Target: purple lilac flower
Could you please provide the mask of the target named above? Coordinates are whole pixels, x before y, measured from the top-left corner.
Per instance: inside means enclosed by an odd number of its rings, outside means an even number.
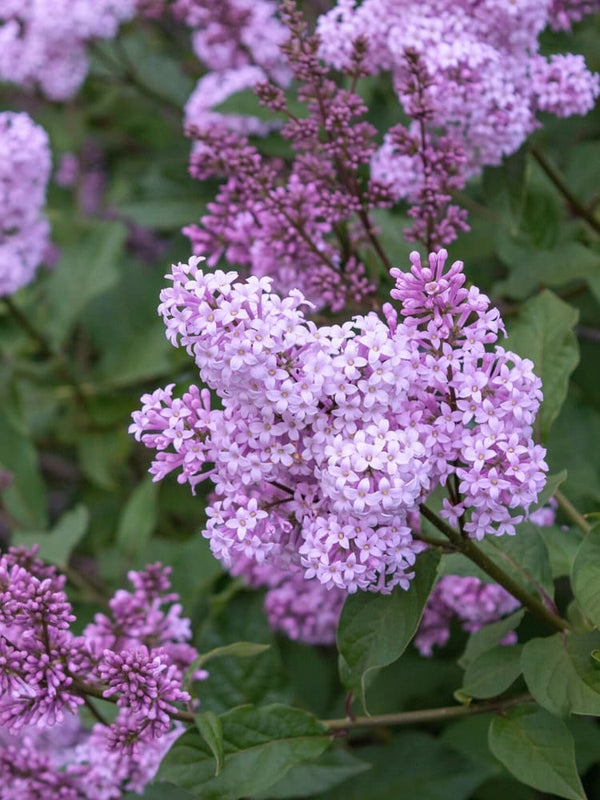
[[[49,225],[42,213],[50,171],[51,161],[48,138],[44,130],[33,122],[26,113],[1,112],[0,120],[0,296],[11,294],[31,281],[49,245]]]
[[[134,414],[130,432],[158,453],[151,469],[157,481],[173,470],[192,487],[211,476],[217,497],[209,506],[206,531],[214,554],[229,566],[241,556],[286,569],[291,562],[327,588],[389,592],[396,584],[408,589],[415,560],[423,545],[413,538],[407,519],[439,484],[448,490],[442,514],[474,538],[513,532],[545,483],[544,449],[532,441],[532,424],[541,399],[540,383],[529,362],[495,344],[503,326],[498,313],[476,286],[466,290],[462,262],[446,265],[447,252],[439,251],[423,266],[417,253],[411,254],[411,273],[391,270],[396,282],[391,297],[401,303],[402,322],[392,304],[384,306],[385,322],[371,312],[343,324],[319,327],[304,317],[305,298],[297,289],[282,298],[273,293],[268,277],[239,281],[237,272],[203,273],[198,256],[172,268],[173,287],[162,291],[160,308],[171,342],[183,345],[196,362],[201,379],[221,397],[222,409],[211,408],[209,391],[193,387],[179,399],[172,398],[173,385],[142,398],[143,408]]]
[[[189,621],[182,617],[177,595],[170,592],[169,569],[156,564],[128,574],[134,591],[119,590],[109,603],[111,615],[98,614],[78,637],[69,630],[74,618],[64,590],[65,578],[36,558],[36,549],[11,548],[0,560],[0,799],[6,786],[24,797],[43,797],[62,790],[65,797],[117,800],[125,789],[140,791],[156,770],[162,756],[182,729],[171,721],[179,703],[192,699],[182,686],[185,674],[198,653],[187,643],[191,635]],[[97,724],[90,733],[73,719],[85,696],[113,698],[119,709],[118,717],[109,725]],[[19,753],[37,753],[29,762],[13,755],[17,748]],[[42,732],[57,729],[51,740]],[[66,735],[71,745],[60,748]],[[197,672],[195,679],[207,677],[205,672]]]
[[[564,116],[588,113],[600,91],[598,76],[590,74],[581,57],[566,55],[546,59],[539,54],[538,37],[545,26],[564,27],[599,7],[596,2],[551,2],[547,0],[487,0],[474,4],[468,0],[427,0],[417,3],[398,3],[393,0],[339,0],[334,8],[319,18],[320,53],[326,62],[341,70],[350,64],[352,44],[359,37],[366,43],[365,68],[372,74],[391,72],[403,109],[411,116],[411,92],[407,92],[404,73],[407,52],[418,52],[431,79],[427,92],[430,105],[429,127],[451,137],[465,156],[459,176],[462,182],[486,165],[498,164],[504,156],[514,152],[537,126],[536,113],[541,110]],[[400,174],[406,170],[410,157],[405,151],[394,152],[388,140],[373,166],[375,176],[385,179],[389,171]],[[419,158],[416,154],[404,182],[396,183],[398,194],[412,200],[415,187],[407,183],[410,175],[420,178]]]
[[[259,83],[255,89],[261,103],[275,113],[288,117],[281,134],[288,140],[296,156],[289,167],[280,159],[265,158],[242,136],[201,124],[187,128],[195,142],[189,171],[200,180],[210,177],[226,178],[199,225],[183,230],[191,239],[194,253],[206,253],[214,266],[222,257],[258,276],[270,275],[281,293],[298,287],[310,300],[336,311],[367,302],[374,289],[369,279],[359,250],[365,245],[377,248],[374,225],[369,215],[372,208],[389,205],[388,189],[379,181],[373,181],[362,174],[376,150],[375,128],[361,118],[368,109],[356,92],[340,88],[323,67],[317,56],[318,41],[306,32],[306,25],[291,3],[282,4],[281,16],[289,31],[289,39],[280,48],[299,87],[299,99],[306,104],[309,117],[300,117],[290,110],[280,85],[273,81]],[[362,74],[358,44],[349,76],[354,81]]]
[[[449,575],[441,578],[427,602],[421,622],[414,642],[421,655],[430,656],[434,646],[444,646],[450,637],[450,626],[453,619],[458,619],[463,630],[469,633],[474,633],[485,625],[495,621],[517,609],[520,603],[499,585],[484,583],[477,578]],[[504,640],[505,644],[514,643],[517,637],[513,635]]]
[[[89,40],[97,38],[114,38],[120,24],[132,18],[136,9],[136,0],[40,0],[24,3],[19,0],[4,0],[0,14],[0,76],[2,80],[28,86],[38,86],[47,97],[53,100],[64,100],[73,96],[85,78],[88,68],[86,45]]]
[[[346,593],[335,587],[329,591],[319,583],[304,580],[302,572],[292,564],[283,569],[270,564],[261,565],[243,556],[235,558],[229,569],[232,575],[242,577],[247,585],[254,588],[266,588],[264,608],[271,629],[306,644],[334,645],[340,616]],[[421,655],[431,656],[434,646],[443,646],[449,640],[452,621],[458,620],[465,632],[474,633],[484,625],[494,622],[518,608],[520,604],[500,585],[481,582],[478,578],[449,575],[441,578],[428,600],[414,642]],[[539,526],[554,525],[557,503],[552,497],[548,504],[529,514],[529,520]],[[414,532],[420,529],[418,515],[410,515],[409,521]],[[516,642],[516,634],[510,633],[502,641],[503,645]]]
[[[285,568],[267,564],[260,564],[240,554],[235,556],[229,569],[232,575],[242,577],[247,585],[253,588],[266,587],[264,610],[272,630],[282,633],[290,639],[313,645],[334,645],[337,626],[343,604],[347,593],[336,587],[329,590],[319,582],[305,580],[303,570],[292,563]]]
[[[154,776],[163,757],[183,730],[178,724],[165,736],[148,742],[135,753],[110,748],[107,727],[97,723],[91,730],[85,729],[77,716],[69,716],[51,729],[25,728],[17,735],[9,736],[0,728],[0,800],[13,800],[17,798],[40,800],[57,797],[68,800],[121,800],[123,793],[129,791],[141,793]]]
[[[599,0],[551,0],[549,7],[549,25],[554,30],[569,30],[574,23],[578,22],[586,16],[600,11],[600,4]]]

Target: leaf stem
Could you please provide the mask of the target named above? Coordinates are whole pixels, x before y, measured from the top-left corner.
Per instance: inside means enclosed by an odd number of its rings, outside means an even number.
[[[564,632],[569,630],[568,623],[548,608],[534,595],[528,591],[501,568],[478,547],[472,539],[463,536],[432,511],[421,503],[420,508],[422,515],[450,540],[457,550],[478,566],[497,583],[504,588],[523,605],[555,631]]]
[[[560,507],[573,524],[580,528],[587,536],[591,531],[591,527],[585,518],[559,489],[554,492],[554,496],[559,504]]]
[[[441,721],[480,714],[503,711],[518,704],[530,702],[532,698],[530,694],[524,693],[509,698],[501,699],[494,699],[466,705],[460,705],[369,716],[362,716],[351,719],[333,719],[320,721],[331,731],[347,731],[355,728],[376,727],[395,725],[409,725]]]

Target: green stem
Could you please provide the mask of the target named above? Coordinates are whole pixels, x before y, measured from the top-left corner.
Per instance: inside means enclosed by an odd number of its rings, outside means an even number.
[[[369,716],[363,716],[354,718],[322,720],[323,724],[331,731],[347,731],[355,728],[376,727],[395,725],[411,725],[448,720],[461,717],[502,711],[520,704],[529,702],[533,699],[530,694],[525,693],[509,698],[484,701],[467,705],[461,705]]]
[[[559,504],[560,507],[573,524],[580,528],[587,536],[591,531],[591,527],[584,517],[575,507],[561,491],[557,489],[554,494],[554,496]]]
[[[530,146],[530,153],[549,179],[564,197],[573,213],[585,220],[597,233],[600,233],[600,222],[581,202],[572,192],[561,175],[545,157],[535,146]]]
[[[564,632],[569,630],[568,623],[544,605],[536,596],[532,594],[503,570],[478,547],[470,538],[464,537],[422,503],[420,509],[422,515],[450,540],[457,550],[478,566],[497,583],[504,588],[524,606],[541,619],[555,631]]]

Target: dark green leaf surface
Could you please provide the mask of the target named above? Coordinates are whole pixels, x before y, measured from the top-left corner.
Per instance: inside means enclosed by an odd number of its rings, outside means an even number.
[[[408,591],[397,588],[389,595],[361,592],[349,596],[343,608],[337,634],[338,651],[343,662],[342,677],[348,688],[358,692],[365,707],[365,681],[368,673],[392,663],[400,657],[414,636],[423,613],[423,609],[435,582],[439,557],[432,552],[427,552],[418,557],[415,569],[416,573]]]
[[[557,634],[552,637],[533,639],[525,644],[521,658],[524,678],[531,693],[540,705],[552,713],[563,716],[570,713],[579,714],[600,715],[600,665],[591,656],[592,651],[600,646],[600,633],[595,631],[583,634]]]
[[[264,791],[283,777],[290,768],[307,760],[317,758],[331,743],[325,727],[307,712],[277,704],[257,708],[250,706],[238,707],[222,715],[224,765],[221,773],[215,777],[215,761],[211,749],[196,730],[187,731],[173,746],[162,763],[158,778],[173,782],[205,800],[235,800]]]
[[[44,560],[63,568],[67,565],[72,552],[86,532],[89,522],[90,515],[86,507],[79,505],[61,517],[50,533],[44,532],[25,532],[17,534],[12,543],[26,546],[39,545],[38,556]]]
[[[214,756],[216,764],[215,771],[215,777],[220,774],[224,765],[224,752],[223,729],[221,719],[213,712],[207,711],[195,715],[195,724],[202,737],[210,749]]]
[[[578,312],[547,289],[523,305],[517,321],[510,328],[508,341],[506,347],[524,357],[531,358],[535,366],[535,372],[541,379],[544,399],[536,420],[536,427],[542,440],[545,441],[551,426],[558,414],[566,396],[569,378],[578,363],[579,355],[577,341],[573,330],[578,318]]]
[[[581,542],[573,563],[572,580],[573,592],[583,611],[596,628],[600,628],[600,528],[594,528]]]
[[[564,722],[541,709],[530,706],[525,709],[514,710],[492,720],[489,733],[490,750],[518,780],[541,791],[551,793],[570,800],[587,800],[576,768],[573,738]]]
[[[333,787],[370,769],[370,765],[358,759],[349,752],[344,750],[331,748],[316,759],[308,763],[292,767],[282,779],[272,786],[264,793],[256,795],[254,800],[288,800],[288,798],[306,798],[315,795],[319,796]]]
[[[465,673],[463,685],[463,691],[472,697],[480,699],[490,698],[501,694],[508,689],[521,673],[520,657],[522,647],[518,645],[499,645],[483,653],[470,663]]]
[[[360,757],[371,763],[371,770],[355,777],[320,797],[319,800],[405,800],[467,800],[475,788],[486,778],[496,770],[492,767],[475,761],[429,735],[416,731],[396,735],[392,740],[377,746],[364,747],[359,750]]]

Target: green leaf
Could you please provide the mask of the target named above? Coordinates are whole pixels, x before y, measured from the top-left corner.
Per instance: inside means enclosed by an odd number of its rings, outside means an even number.
[[[292,767],[284,777],[265,792],[255,796],[255,800],[288,800],[288,798],[307,798],[316,795],[320,797],[322,793],[342,783],[346,780],[369,770],[370,765],[341,749],[331,749],[324,752],[319,758],[312,762]]]
[[[186,672],[184,681],[184,685],[187,691],[189,691],[192,683],[194,674],[209,661],[215,658],[218,658],[231,656],[239,658],[252,657],[258,655],[270,649],[271,644],[262,644],[250,642],[237,642],[230,644],[215,648],[207,653],[198,655],[191,663]]]
[[[281,118],[273,114],[271,110],[264,106],[260,105],[258,98],[252,89],[248,88],[234,93],[222,102],[215,106],[213,110],[219,113],[226,114],[234,114],[254,117],[266,121],[274,121]]]
[[[124,554],[127,559],[131,559],[144,549],[146,543],[156,526],[157,520],[157,496],[158,488],[156,483],[152,481],[151,477],[147,476],[135,489],[130,496],[119,519],[116,538],[118,548]]]
[[[415,730],[398,734],[373,746],[361,747],[360,755],[372,764],[371,770],[355,777],[329,792],[318,796],[320,800],[464,800],[471,797],[476,787],[494,771],[493,767],[476,761],[454,749],[433,736]]]
[[[584,613],[589,618],[596,628],[600,628],[600,528],[595,528],[584,538],[579,547],[573,564],[572,579],[572,586],[574,594]]]
[[[538,496],[537,501],[532,508],[532,510],[536,510],[546,505],[548,502],[554,495],[559,487],[567,478],[567,470],[564,469],[559,472],[546,477],[546,482],[543,490]]]
[[[52,310],[51,325],[53,337],[59,344],[65,338],[87,304],[94,298],[105,292],[118,281],[117,265],[126,240],[126,226],[121,222],[94,222],[89,224],[89,229],[78,242],[64,251],[60,262],[53,272],[48,282],[48,297]]]
[[[218,776],[214,777],[214,759],[211,749],[196,730],[190,730],[177,740],[161,764],[158,778],[170,781],[200,796],[205,800],[234,800],[263,792],[283,777],[291,767],[318,756],[332,743],[325,726],[307,712],[278,704],[258,708],[247,706],[235,708],[220,717],[222,725],[224,761],[223,770]]]
[[[149,200],[124,203],[117,206],[116,211],[140,225],[160,231],[168,231],[177,230],[197,219],[205,213],[205,209],[196,195],[184,198],[171,198],[156,200]]]
[[[44,532],[22,532],[15,534],[14,543],[29,547],[35,544],[39,545],[38,554],[40,558],[61,568],[66,567],[72,552],[86,532],[89,524],[90,516],[88,509],[84,505],[79,505],[74,509],[65,513],[58,521],[50,533]]]
[[[0,416],[0,470],[7,470],[9,474],[6,488],[0,489],[0,497],[5,510],[22,525],[28,528],[42,528],[47,524],[46,501],[46,490],[38,466],[38,456],[25,424],[13,419],[4,411]]]
[[[361,700],[366,709],[365,694],[365,681],[368,674],[397,660],[403,653],[415,634],[422,616],[424,606],[431,592],[436,578],[439,556],[430,551],[419,556],[415,566],[415,576],[407,592],[397,587],[390,595],[365,592],[358,592],[348,597],[343,607],[337,634],[338,649],[343,663],[343,678],[348,688],[360,693]]]
[[[552,428],[548,444],[548,462],[551,470],[566,468],[569,474],[565,485],[564,492],[573,504],[584,511],[599,507],[600,501],[600,460],[598,456],[598,443],[600,439],[600,413],[580,395],[573,393],[567,399],[559,416]]]
[[[504,238],[499,251],[500,258],[512,268],[510,276],[507,280],[500,283],[495,289],[503,294],[522,300],[537,292],[543,287],[559,287],[576,280],[586,279],[592,282],[600,277],[600,256],[579,242],[571,241],[561,243],[551,250],[539,250],[521,244],[512,239]]]
[[[210,710],[196,715],[195,716],[195,724],[203,739],[209,747],[215,758],[216,763],[215,776],[220,774],[224,765],[224,756],[223,727],[220,717]]]
[[[541,378],[544,397],[536,422],[536,426],[541,439],[545,441],[551,426],[558,414],[567,394],[569,378],[579,360],[577,340],[573,330],[578,318],[578,312],[551,292],[546,290],[523,305],[517,321],[511,326],[506,347],[524,357],[530,358],[534,363],[535,373]]]
[[[519,644],[506,646],[500,645],[483,653],[470,663],[465,673],[463,687],[464,692],[474,698],[483,699],[494,697],[501,694],[508,689],[521,673],[520,657],[522,648]]]
[[[521,609],[501,620],[484,626],[470,636],[464,652],[459,661],[459,665],[465,669],[481,655],[487,651],[495,647],[506,635],[517,628],[521,622],[525,612]]]
[[[113,490],[117,489],[116,470],[131,446],[131,439],[123,429],[115,431],[87,431],[78,435],[77,440],[77,448],[79,461],[87,478],[102,489]]]
[[[489,732],[489,745],[493,753],[518,780],[543,792],[548,792],[570,800],[586,800],[586,796],[577,772],[573,738],[564,722],[541,709],[530,707],[512,710],[492,720]]]
[[[532,639],[524,645],[521,660],[524,678],[531,693],[538,703],[553,714],[564,716],[570,713],[600,716],[600,665],[595,662],[591,654],[594,649],[600,647],[600,632],[593,631],[581,634],[556,634],[552,637]]]
[[[208,652],[199,656],[197,660],[197,669],[211,660],[227,656],[233,656],[239,658],[253,657],[262,653],[269,649],[272,645],[250,642],[237,642],[230,644],[215,648]]]
[[[539,526],[538,531],[546,546],[549,556],[553,578],[571,575],[574,561],[584,535],[577,528],[570,528],[566,530],[556,524],[549,526]]]
[[[554,585],[548,552],[540,533],[540,528],[527,520],[516,527],[516,535],[512,536],[486,537],[478,546],[519,583],[526,585],[529,589],[539,593],[539,586],[552,598],[554,591]]]
[[[281,702],[291,702],[292,692],[282,668],[278,648],[274,646],[274,637],[268,626],[263,610],[263,598],[261,594],[244,591],[233,598],[222,612],[210,622],[209,627],[202,631],[199,649],[204,652],[241,641],[249,641],[272,645],[269,649],[253,658],[221,657],[217,669],[212,670],[210,679],[202,683],[200,694],[203,709],[209,709],[219,713],[226,711],[236,705]]]

